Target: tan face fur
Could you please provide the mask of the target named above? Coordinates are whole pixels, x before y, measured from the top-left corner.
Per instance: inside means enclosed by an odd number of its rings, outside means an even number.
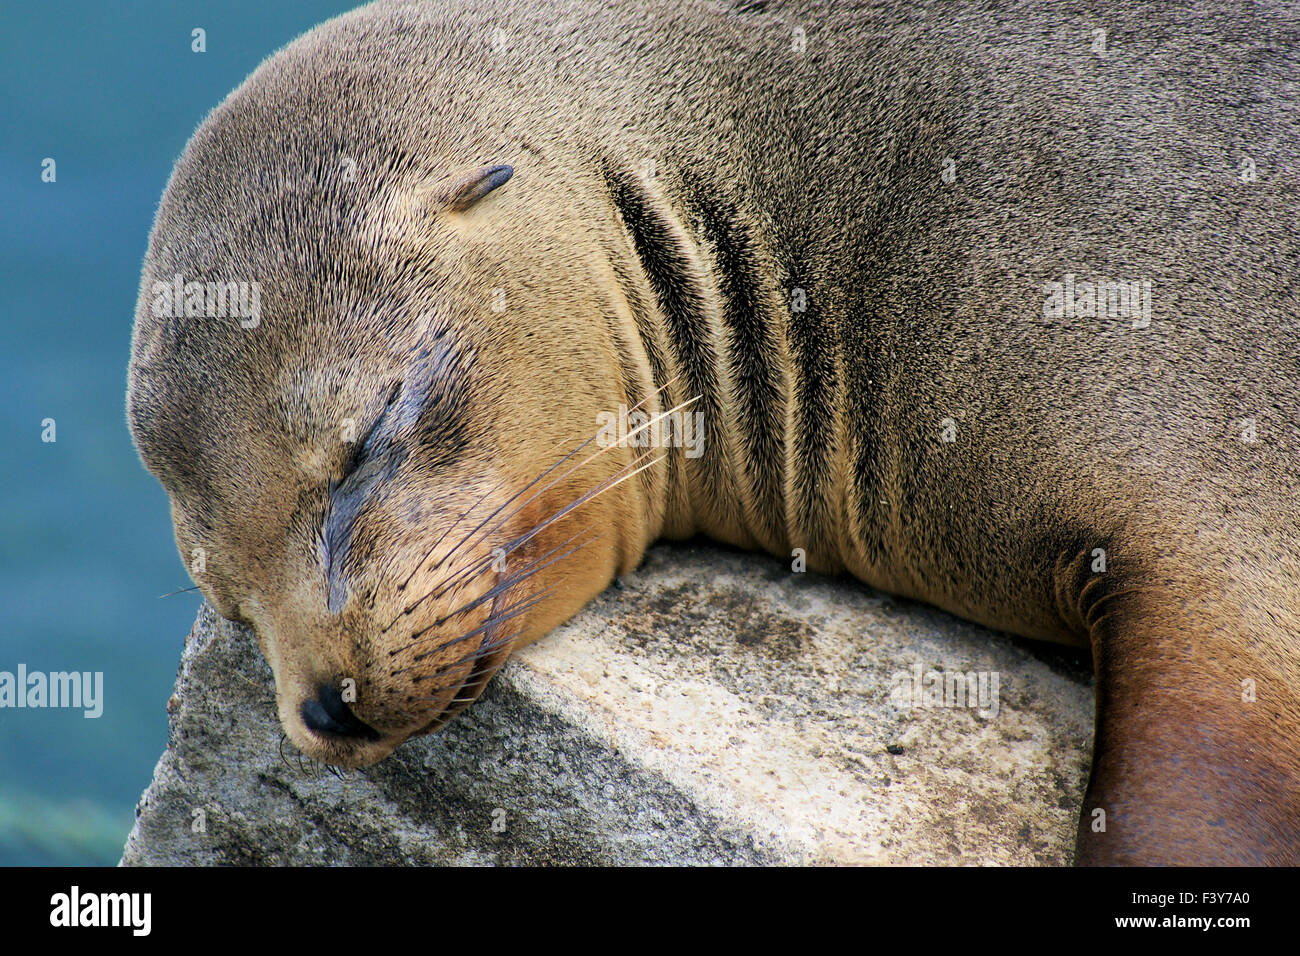
[[[274,673],[280,723],[303,753],[333,764],[357,766],[379,761],[406,738],[435,729],[474,699],[511,649],[544,634],[573,613],[638,555],[650,533],[634,483],[615,484],[639,465],[635,449],[595,444],[597,412],[628,400],[616,390],[617,375],[590,375],[606,358],[590,334],[578,336],[563,319],[574,307],[599,310],[597,284],[539,283],[547,257],[572,260],[577,254],[545,223],[535,223],[527,249],[514,240],[526,204],[510,197],[527,179],[493,164],[391,179],[369,194],[341,174],[322,190],[306,187],[327,225],[321,234],[268,235],[266,219],[240,221],[239,196],[224,202],[211,187],[205,164],[187,155],[166,196],[144,274],[131,369],[130,423],[142,457],[170,494],[177,544],[204,596],[225,616],[252,626]],[[176,273],[188,281],[258,281],[258,316],[170,315],[164,287]],[[547,400],[557,375],[574,382],[561,401]],[[170,230],[175,216],[187,218],[184,235]]]

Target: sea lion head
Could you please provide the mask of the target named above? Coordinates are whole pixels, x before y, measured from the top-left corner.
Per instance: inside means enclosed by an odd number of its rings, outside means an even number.
[[[202,594],[224,616],[252,627],[274,674],[279,717],[286,734],[303,753],[334,765],[363,766],[383,758],[405,739],[434,730],[476,697],[513,648],[552,629],[608,584],[651,538],[633,474],[644,464],[635,449],[593,443],[599,412],[627,400],[596,322],[609,307],[588,267],[593,258],[553,215],[561,203],[543,175],[523,194],[525,176],[486,155],[491,145],[451,142],[443,153],[419,156],[402,147],[398,130],[279,104],[275,113],[294,121],[269,124],[263,99],[236,95],[204,122],[179,162],[159,209],[144,266],[129,373],[128,420],[140,456],[168,492],[178,548]]]

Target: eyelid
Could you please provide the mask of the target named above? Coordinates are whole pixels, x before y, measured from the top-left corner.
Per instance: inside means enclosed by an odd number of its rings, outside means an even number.
[[[371,424],[364,435],[355,444],[354,450],[345,467],[342,478],[346,479],[356,468],[371,450],[371,442],[379,428],[395,404],[400,393],[402,383],[397,381],[392,388],[384,408]]]

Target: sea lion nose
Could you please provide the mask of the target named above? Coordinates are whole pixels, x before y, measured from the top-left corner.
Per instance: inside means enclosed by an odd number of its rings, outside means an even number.
[[[321,683],[315,699],[309,698],[302,704],[300,712],[304,723],[310,730],[319,734],[370,740],[380,739],[380,734],[361,720],[352,712],[337,686],[332,683]]]

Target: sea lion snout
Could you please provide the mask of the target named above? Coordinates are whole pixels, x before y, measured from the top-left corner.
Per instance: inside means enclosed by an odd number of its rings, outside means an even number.
[[[253,628],[274,674],[278,715],[287,740],[302,754],[330,765],[360,767],[379,762],[407,739],[436,731],[475,700],[516,647],[548,631],[610,578],[617,558],[611,548],[592,547],[593,535],[575,527],[574,500],[597,506],[588,485],[605,488],[611,481],[585,477],[606,455],[563,455],[556,469],[526,480],[483,471],[480,461],[467,461],[463,468],[474,475],[455,483],[455,494],[443,489],[437,508],[414,512],[411,498],[431,499],[435,491],[415,476],[400,471],[387,478],[355,519],[354,548],[344,568],[331,571],[323,553],[297,546],[286,574],[240,565],[236,592],[252,584],[258,596],[237,601]],[[304,539],[314,538],[313,526],[304,522]],[[270,587],[277,578],[288,586]]]
[[[303,722],[312,733],[365,740],[376,740],[380,738],[380,734],[358,718],[351,710],[338,685],[332,682],[321,683],[316,697],[305,700],[299,710]]]
[[[379,761],[405,740],[437,728],[476,697],[509,652],[515,633],[500,626],[505,620],[517,624],[529,605],[519,606],[520,582],[497,570],[500,547],[494,535],[476,536],[469,517],[457,525],[456,515],[486,517],[494,508],[491,498],[446,508],[447,516],[429,523],[421,534],[398,516],[408,483],[396,475],[358,519],[358,531],[392,543],[383,558],[357,554],[345,571],[333,575],[302,548],[291,572],[299,584],[247,605],[256,631],[274,673],[279,718],[287,738],[302,754],[338,766],[365,766]],[[380,499],[393,501],[395,509],[385,508]]]

